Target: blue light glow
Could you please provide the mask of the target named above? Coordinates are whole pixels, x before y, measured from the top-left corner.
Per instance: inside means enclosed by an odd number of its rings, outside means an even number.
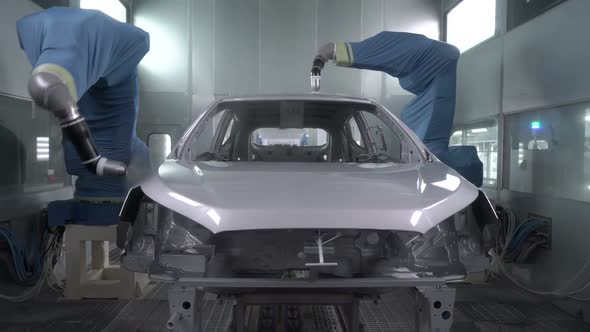
[[[537,129],[541,129],[541,122],[539,121],[535,121],[531,122],[531,129],[535,130]]]

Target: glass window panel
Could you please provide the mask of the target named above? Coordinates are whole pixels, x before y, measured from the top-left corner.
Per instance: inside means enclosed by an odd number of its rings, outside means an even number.
[[[471,145],[476,147],[479,159],[483,162],[483,186],[495,186],[497,182],[498,152],[498,138],[497,125],[494,126],[484,127],[467,130],[465,142],[466,145]]]
[[[454,131],[450,138],[450,140],[449,145],[452,146],[464,145],[464,141],[463,132],[462,130],[456,130],[458,131]]]
[[[447,13],[446,28],[446,37],[447,42],[457,47],[461,52],[465,51],[494,36],[496,28],[496,0],[464,0]]]
[[[80,0],[80,8],[87,9],[93,9],[101,11],[106,14],[119,21],[125,23],[127,22],[127,8],[118,0]]]
[[[498,163],[498,129],[496,120],[489,121],[460,126],[456,128],[450,138],[450,146],[461,146],[459,145],[475,146],[479,157],[483,164],[483,186],[489,187],[493,187],[497,185]]]
[[[504,169],[505,176],[504,187],[511,190],[547,196],[586,201],[590,201],[590,103],[584,103],[550,109],[531,111],[506,116],[506,135],[504,151],[505,164]]]

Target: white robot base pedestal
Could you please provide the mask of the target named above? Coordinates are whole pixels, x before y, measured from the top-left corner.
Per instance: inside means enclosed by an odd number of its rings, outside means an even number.
[[[65,299],[97,298],[108,298],[129,299],[141,296],[149,281],[147,275],[128,271],[117,265],[110,265],[108,242],[116,242],[116,225],[105,226],[66,225],[65,236],[66,278]],[[91,241],[92,245],[91,256],[91,270],[88,271],[86,260],[86,241]]]

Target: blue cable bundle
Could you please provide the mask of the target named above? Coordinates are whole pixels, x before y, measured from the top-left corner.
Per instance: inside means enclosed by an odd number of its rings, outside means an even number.
[[[26,249],[18,239],[14,235],[12,231],[4,227],[0,227],[0,234],[6,241],[12,258],[14,270],[19,281],[23,283],[27,283],[36,279],[41,270],[40,256],[37,244],[33,241],[35,244],[33,249],[35,253],[34,261],[31,267],[27,262],[26,255]]]
[[[534,249],[540,246],[546,246],[548,234],[546,230],[547,223],[543,221],[535,219],[530,219],[517,227],[511,240],[507,245],[505,257],[506,257],[508,261],[513,261],[519,263],[525,262]]]

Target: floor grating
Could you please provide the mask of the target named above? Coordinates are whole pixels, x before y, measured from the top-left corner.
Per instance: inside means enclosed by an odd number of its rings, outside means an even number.
[[[336,307],[334,306],[317,305],[315,306],[310,306],[312,314],[312,322],[313,329],[309,329],[309,332],[313,331],[322,332],[337,332],[342,331],[343,328],[338,315]]]
[[[526,317],[522,312],[512,305],[508,304],[492,303],[466,303],[456,303],[456,309],[467,315],[472,321],[489,321],[494,322],[516,324],[525,322]]]
[[[205,305],[203,309],[203,315],[204,319],[203,324],[203,329],[208,332],[224,332],[228,330],[231,323],[233,309],[232,308],[233,304],[229,301],[224,301],[208,300]]]
[[[403,302],[382,301],[377,305],[370,301],[362,301],[360,305],[360,315],[363,326],[365,332],[393,331],[406,332],[412,332],[415,330],[414,323],[414,317],[412,312],[410,312],[410,306]]]
[[[84,331],[86,332],[103,331],[125,307],[127,303],[126,301],[116,301],[112,300],[104,301],[89,300],[82,302],[64,302],[48,304],[49,303],[16,303],[0,302],[0,331],[18,332],[49,331]]]

